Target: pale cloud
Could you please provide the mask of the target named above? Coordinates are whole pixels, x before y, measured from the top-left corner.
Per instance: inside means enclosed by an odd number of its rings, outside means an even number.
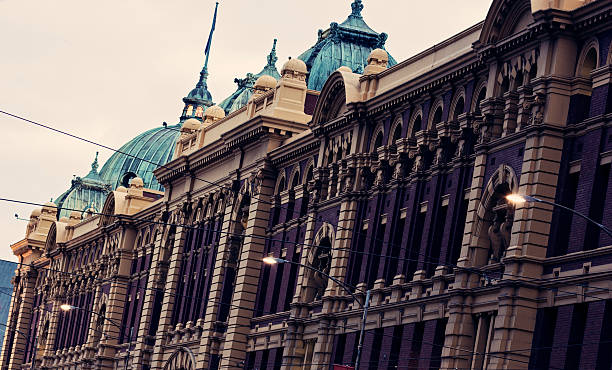
[[[105,1],[59,0],[53,1],[1,0],[0,8],[0,108],[117,148],[136,135],[165,121],[176,122],[182,108],[182,99],[194,86],[203,63],[203,49],[208,36],[214,4],[213,0],[157,1],[145,0],[111,0]],[[289,56],[296,57],[316,42],[317,30],[327,28],[331,22],[342,22],[350,12],[350,0],[312,0],[308,1],[266,0],[220,1],[218,18],[209,65],[210,73],[208,85],[216,103],[235,90],[233,79],[262,69],[274,38],[278,38],[278,70]],[[73,175],[87,175],[97,147],[0,115],[0,124],[3,130],[0,136],[1,175],[0,198],[10,198],[43,203],[59,195],[68,188]],[[365,0],[363,14],[366,21],[376,31],[390,34],[386,46],[396,60],[401,61],[485,19],[491,0],[467,0],[461,1]],[[24,237],[26,222],[15,220],[14,213],[27,218],[33,208],[0,202],[0,258],[14,260],[9,245]],[[100,150],[100,159],[102,164],[112,153]]]

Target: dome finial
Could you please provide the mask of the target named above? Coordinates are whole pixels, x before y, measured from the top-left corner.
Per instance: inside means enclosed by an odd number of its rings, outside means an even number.
[[[268,66],[275,66],[275,64],[278,60],[277,54],[276,53],[276,49],[277,39],[275,38],[273,42],[273,46],[271,51],[269,55],[267,57]]]
[[[94,160],[91,164],[91,171],[84,177],[87,179],[91,179],[100,180],[99,176],[98,169],[99,168],[98,157],[99,152],[96,152],[96,155]]]
[[[352,4],[351,3],[352,11],[351,15],[358,17],[362,17],[361,12],[363,9],[363,7],[362,0],[354,0]]]
[[[98,156],[99,152],[96,152],[95,160],[91,163],[92,172],[97,173],[98,167],[99,167],[98,160]]]

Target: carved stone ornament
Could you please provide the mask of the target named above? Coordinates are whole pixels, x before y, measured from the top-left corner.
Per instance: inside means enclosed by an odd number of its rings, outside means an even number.
[[[394,179],[398,180],[404,177],[405,167],[404,162],[401,160],[397,160],[394,165],[393,179]]]
[[[308,184],[308,192],[310,195],[310,200],[309,200],[311,204],[318,202],[320,198],[321,188],[321,184],[320,180],[311,180]]]
[[[437,166],[443,164],[445,160],[444,149],[443,147],[439,147],[436,149],[436,153],[434,157],[433,164],[435,166]]]
[[[423,170],[424,168],[424,162],[422,157],[423,156],[419,154],[415,156],[412,171],[415,172],[419,172]]]

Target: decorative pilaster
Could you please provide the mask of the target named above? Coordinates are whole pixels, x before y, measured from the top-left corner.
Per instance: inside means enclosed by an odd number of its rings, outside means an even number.
[[[247,337],[250,331],[250,321],[253,316],[257,291],[259,283],[259,277],[262,266],[263,253],[266,241],[260,237],[265,237],[268,224],[270,209],[270,198],[274,189],[274,180],[270,170],[260,169],[256,177],[256,184],[257,192],[252,196],[243,244],[238,266],[236,280],[228,322],[228,327],[225,338],[220,368],[235,368],[246,359]]]
[[[99,359],[99,363],[108,366],[113,367],[115,362],[115,357],[118,351],[119,345],[119,339],[122,331],[119,326],[123,325],[123,319],[131,265],[131,252],[127,252],[133,247],[135,232],[132,230],[125,230],[121,236],[122,243],[121,248],[112,259],[112,280],[110,284],[109,296],[104,316],[103,331],[104,334],[100,345],[101,349],[98,353]]]
[[[285,342],[285,349],[283,355],[283,364],[286,364],[286,369],[297,370],[302,369],[302,364],[306,350],[306,344],[302,338],[302,326],[300,322],[296,320],[290,320],[287,324],[287,332]],[[298,270],[297,282],[294,296],[292,302],[291,318],[299,318],[305,315],[306,311],[301,305],[304,301],[303,297],[305,296],[307,287],[305,269],[301,267]],[[316,211],[313,208],[308,215],[305,228],[304,241],[302,248],[300,264],[307,264],[309,252],[314,238],[314,230],[316,222]],[[311,204],[317,203],[315,199]]]
[[[234,208],[237,215],[242,197],[238,197],[234,202],[229,201],[226,203],[218,250],[215,257],[214,268],[211,279],[211,285],[206,306],[206,313],[203,319],[203,329],[197,360],[197,369],[208,369],[213,354],[218,353],[219,334],[217,331],[217,320],[223,293],[223,283],[225,279],[227,258],[229,254],[232,241],[232,235],[235,231],[235,224],[241,221],[232,218]]]
[[[26,339],[20,333],[25,334],[29,332],[29,328],[32,324],[33,304],[35,293],[36,272],[28,268],[23,275],[20,282],[22,291],[20,298],[19,296],[20,304],[17,321],[14,328],[15,332],[12,348],[10,348],[10,357],[8,366],[8,370],[19,369],[23,361],[23,356],[26,346]],[[29,340],[33,340],[35,338],[29,338]]]
[[[158,328],[156,335],[154,350],[152,360],[151,369],[162,369],[164,360],[164,345],[166,341],[166,333],[172,330],[172,318],[180,277],[180,269],[183,257],[182,256],[187,234],[186,228],[180,226],[177,227],[172,249],[172,254],[170,257],[170,265],[168,271],[168,275],[164,287],[164,294]]]
[[[17,288],[15,284],[19,276],[19,270],[17,270],[16,275],[11,282],[13,286],[13,291],[10,303],[9,314],[7,320],[7,326],[14,327],[19,315],[18,316],[19,305],[16,292],[18,292]],[[4,330],[4,338],[2,348],[0,355],[0,366],[7,364],[10,357],[11,347],[12,349],[10,338],[16,333],[13,333],[9,330]]]
[[[135,342],[135,348],[132,361],[134,368],[139,369],[144,365],[150,363],[151,343],[147,343],[150,336],[150,332],[154,313],[156,300],[159,300],[158,295],[161,295],[164,289],[167,272],[165,253],[165,249],[162,244],[163,236],[163,232],[158,232],[156,241],[154,240],[154,247],[149,278],[147,282],[147,286],[144,292],[144,297],[139,328]]]

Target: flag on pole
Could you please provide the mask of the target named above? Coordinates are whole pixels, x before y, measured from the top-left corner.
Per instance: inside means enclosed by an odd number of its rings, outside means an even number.
[[[218,4],[220,3],[216,2],[215,10],[213,18],[213,20],[209,36],[206,46],[205,51],[205,55],[208,55],[211,47],[213,33],[215,29],[217,13]]]

